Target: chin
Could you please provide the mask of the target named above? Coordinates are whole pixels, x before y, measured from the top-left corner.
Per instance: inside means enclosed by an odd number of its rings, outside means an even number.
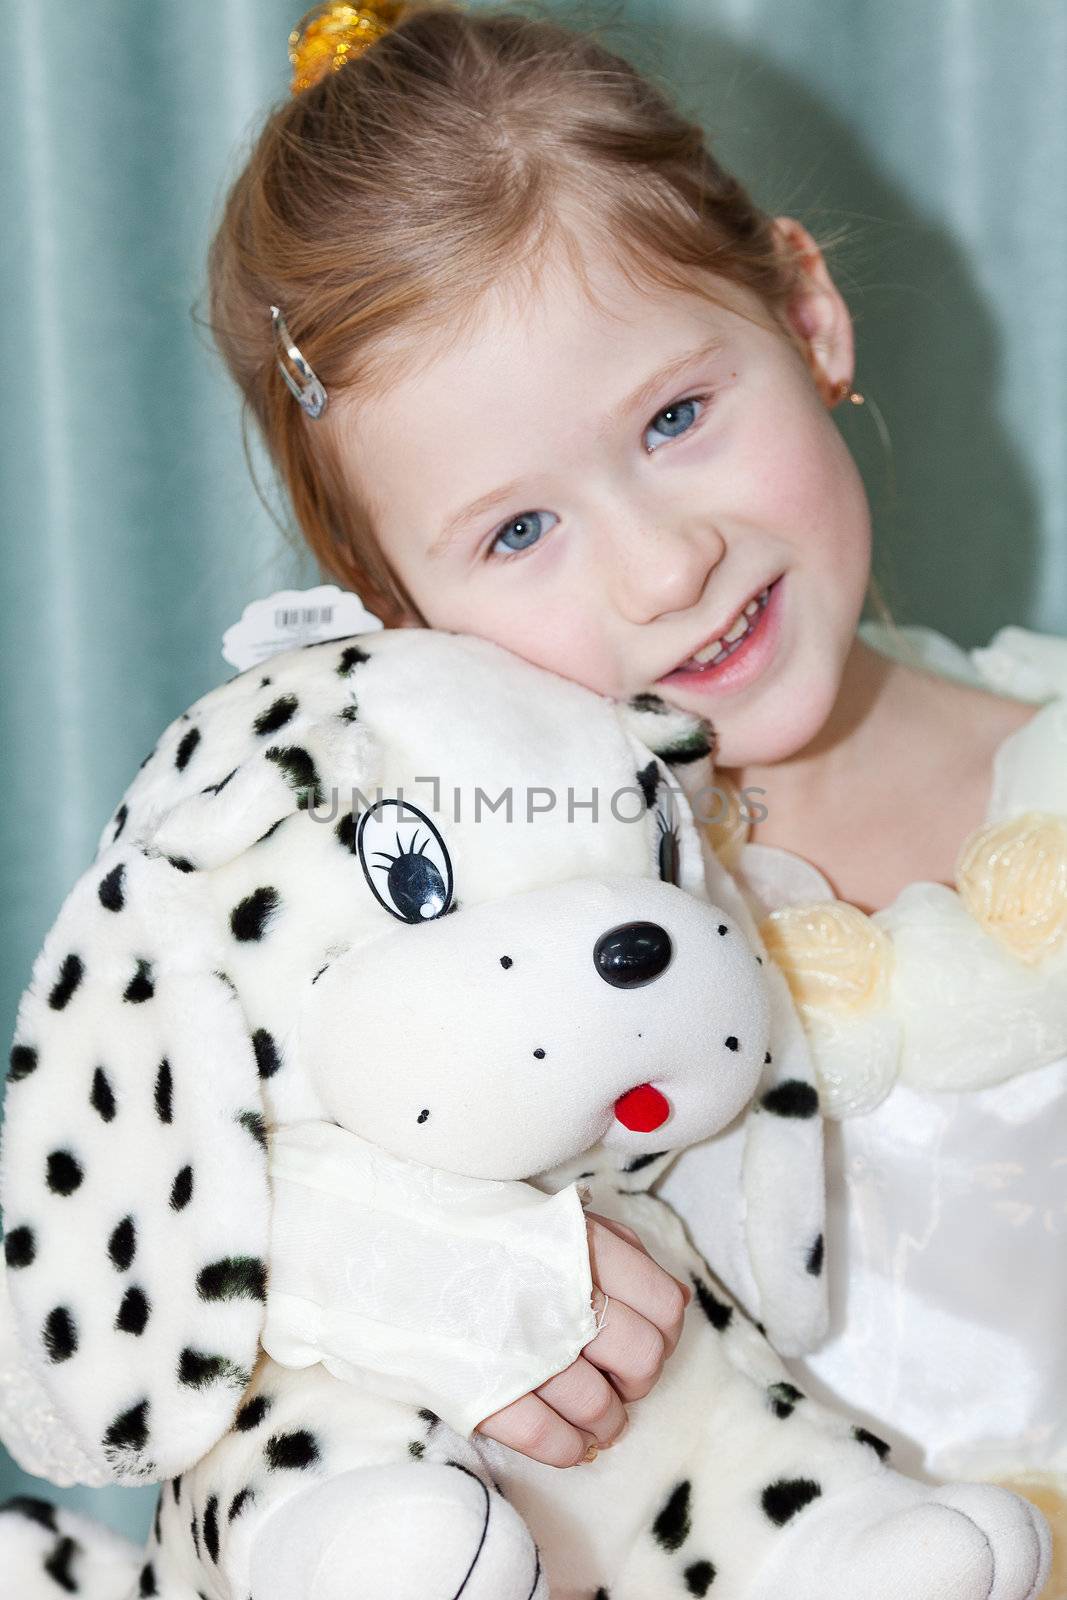
[[[841,683],[841,666],[829,657],[802,670],[799,665],[748,707],[724,708],[717,717],[712,711],[710,718],[717,734],[716,766],[728,769],[770,765],[787,760],[805,749],[818,735],[833,711]]]

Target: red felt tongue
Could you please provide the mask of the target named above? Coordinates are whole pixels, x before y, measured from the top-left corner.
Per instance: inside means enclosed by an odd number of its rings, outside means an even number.
[[[650,1084],[645,1083],[630,1090],[615,1102],[614,1110],[617,1118],[625,1126],[633,1131],[652,1131],[664,1123],[670,1114],[670,1105],[664,1095]]]

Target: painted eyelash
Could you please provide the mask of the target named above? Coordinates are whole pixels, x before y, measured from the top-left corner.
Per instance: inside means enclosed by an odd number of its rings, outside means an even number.
[[[493,547],[500,536],[513,522],[521,518],[522,513],[501,524],[495,529],[490,538],[485,560],[503,563],[524,557],[537,548],[541,541],[524,549],[499,553],[493,553]],[[707,413],[707,404],[714,396],[715,391],[691,394],[669,401],[654,414],[658,417],[665,411],[694,401],[704,405],[705,409],[689,428],[679,438],[688,438],[700,428]],[[645,452],[651,454],[658,452]]]

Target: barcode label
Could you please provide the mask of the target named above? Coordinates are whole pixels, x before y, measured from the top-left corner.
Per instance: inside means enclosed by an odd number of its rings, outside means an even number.
[[[333,621],[333,606],[328,606],[303,608],[285,608],[276,610],[274,614],[275,626],[279,628],[290,628],[307,626],[328,625]]]

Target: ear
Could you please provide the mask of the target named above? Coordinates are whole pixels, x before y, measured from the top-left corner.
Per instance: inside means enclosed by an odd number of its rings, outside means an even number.
[[[222,964],[224,956],[200,875],[122,840],[106,849],[67,897],[42,947],[20,1004],[7,1084],[0,1164],[7,1274],[12,1317],[32,1377],[44,1388],[70,1437],[67,1458],[78,1482],[146,1482],[187,1470],[229,1428],[256,1359],[265,1298],[269,1211],[264,1122],[256,1055],[237,996]]]
[[[706,896],[738,925],[762,963],[770,995],[770,1043],[760,1083],[749,1110],[726,1131],[681,1154],[656,1191],[677,1206],[713,1269],[737,1295],[782,1355],[796,1355],[817,1345],[828,1330],[828,1303],[824,1271],[825,1195],[823,1124],[809,1047],[785,979],[767,954],[753,915],[738,886],[713,851],[705,826],[698,826]],[[701,790],[713,781],[709,762],[696,761],[675,769],[683,792],[699,816]]]
[[[701,761],[714,752],[715,734],[711,723],[698,715],[680,710],[653,693],[644,692],[616,704],[620,720],[629,733],[673,769]]]

